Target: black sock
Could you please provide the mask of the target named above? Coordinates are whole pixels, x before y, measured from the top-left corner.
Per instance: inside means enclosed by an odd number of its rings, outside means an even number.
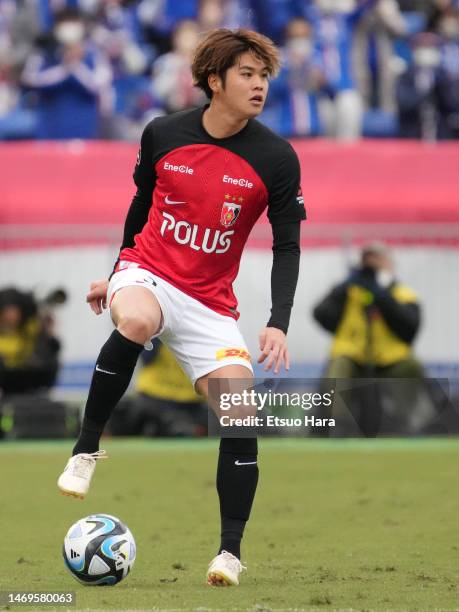
[[[138,357],[143,349],[143,346],[128,339],[115,329],[108,340],[102,348],[96,363],[86,404],[83,422],[80,434],[72,453],[73,455],[84,452],[89,453],[96,452],[99,448],[99,441],[105,426],[113,410],[127,389],[133,373]]]
[[[104,425],[92,422],[85,416],[84,416],[78,440],[73,448],[72,455],[75,455],[79,453],[92,453],[99,450],[99,442],[103,431]]]
[[[220,503],[221,527],[221,541],[219,552],[225,550],[240,558],[240,545],[246,523],[249,518],[258,480],[257,449],[257,440],[253,438],[221,438],[217,474],[217,487]]]

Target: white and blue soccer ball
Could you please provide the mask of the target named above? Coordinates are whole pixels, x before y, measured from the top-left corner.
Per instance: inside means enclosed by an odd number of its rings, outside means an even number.
[[[77,580],[86,585],[114,585],[124,579],[132,569],[136,556],[136,547],[134,538],[128,527],[116,517],[105,514],[94,514],[81,519],[71,526],[64,540],[63,555],[66,567]]]

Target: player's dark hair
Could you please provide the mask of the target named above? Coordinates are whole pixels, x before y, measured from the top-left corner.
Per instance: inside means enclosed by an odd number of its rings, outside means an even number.
[[[212,31],[201,41],[196,50],[191,69],[195,85],[204,91],[209,99],[212,97],[212,91],[208,83],[209,75],[216,74],[221,78],[224,86],[225,84],[226,70],[234,66],[239,56],[249,51],[258,59],[264,63],[270,76],[275,76],[279,70],[280,62],[278,50],[273,42],[267,37],[254,31],[244,29],[232,30],[221,28]]]

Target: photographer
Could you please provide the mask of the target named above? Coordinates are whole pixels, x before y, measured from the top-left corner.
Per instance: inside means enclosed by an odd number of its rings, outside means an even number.
[[[361,251],[360,265],[352,271],[345,281],[332,289],[328,295],[314,308],[313,314],[317,322],[325,329],[334,334],[330,359],[323,377],[337,379],[398,379],[397,383],[389,380],[381,386],[370,383],[363,385],[360,381],[346,394],[346,405],[363,433],[371,437],[381,432],[381,422],[384,406],[389,398],[392,404],[392,422],[384,433],[391,433],[409,427],[424,376],[423,367],[413,354],[412,345],[420,326],[420,306],[414,291],[394,278],[392,259],[386,246],[380,243],[366,245]]]
[[[53,330],[53,319],[49,311],[50,306],[65,302],[65,294],[60,290],[49,295],[40,307],[32,294],[11,287],[0,289],[0,392],[4,394],[18,394],[36,391],[40,389],[49,388],[54,384],[58,370],[58,357],[60,349],[60,342],[55,336]]]
[[[330,362],[327,369],[326,377],[337,378],[364,377],[369,375],[406,378],[422,376],[422,367],[412,353],[411,347],[420,326],[420,307],[415,293],[408,287],[398,282],[393,275],[393,263],[388,250],[383,244],[374,243],[362,248],[360,266],[351,272],[350,276],[342,283],[334,288],[314,309],[314,317],[323,328],[334,334]]]

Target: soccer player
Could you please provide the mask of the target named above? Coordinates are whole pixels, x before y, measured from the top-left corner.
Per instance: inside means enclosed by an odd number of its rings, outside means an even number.
[[[210,378],[249,379],[253,376],[250,356],[237,325],[237,302],[232,289],[246,240],[257,219],[267,209],[273,232],[272,302],[271,317],[260,333],[260,362],[277,374],[282,366],[290,368],[286,337],[298,276],[300,221],[305,218],[298,158],[290,145],[254,119],[262,112],[268,91],[269,79],[279,71],[279,54],[271,40],[253,31],[220,29],[210,32],[198,45],[192,65],[193,80],[211,99],[207,106],[155,119],[144,130],[134,175],[137,190],[127,215],[120,253],[111,278],[94,282],[86,299],[97,315],[108,305],[115,328],[98,356],[88,396],[81,432],[58,486],[62,492],[82,499],[87,493],[96,462],[105,456],[98,443],[106,422],[128,386],[140,352],[157,336],[170,348],[200,394],[207,395]],[[221,541],[217,556],[210,563],[206,578],[209,585],[237,585],[243,567],[240,561],[240,544],[258,483],[257,438],[221,438],[216,481],[221,515]]]

